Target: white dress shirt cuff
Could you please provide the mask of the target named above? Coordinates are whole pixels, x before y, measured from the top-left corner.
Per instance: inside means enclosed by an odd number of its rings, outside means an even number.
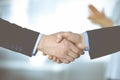
[[[84,35],[86,46],[87,46],[85,50],[88,51],[90,50],[89,41],[88,35],[86,31],[84,34]]]
[[[34,47],[32,55],[35,56],[37,49],[39,43],[43,35],[44,34],[39,34],[36,42]]]

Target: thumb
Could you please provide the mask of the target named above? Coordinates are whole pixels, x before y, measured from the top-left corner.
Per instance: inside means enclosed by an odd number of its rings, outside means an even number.
[[[77,45],[80,49],[84,50],[86,48],[82,43]]]
[[[56,42],[59,43],[63,40],[64,36],[63,33],[59,33],[57,34],[57,38]]]

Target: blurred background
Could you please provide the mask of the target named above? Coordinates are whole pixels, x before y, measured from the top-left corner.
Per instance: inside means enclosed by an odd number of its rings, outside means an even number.
[[[118,24],[120,23],[120,15],[116,15],[116,13],[119,13],[119,7],[114,8],[116,5],[120,5],[120,1],[118,0],[0,0],[0,18],[2,18],[16,24],[26,28],[34,30],[44,34],[49,34],[61,31],[71,31],[77,33],[81,33],[88,30],[91,30],[100,28],[100,26],[92,23],[88,20],[89,13],[88,6],[89,4],[93,4],[97,9],[101,11],[104,7],[105,13],[106,15],[111,18]],[[19,53],[2,48],[0,48],[0,80],[116,80],[117,76],[117,80],[120,80],[120,78],[118,79],[120,73],[119,72],[111,71],[111,69],[116,69],[116,67],[112,66],[111,61],[111,55],[110,55],[96,59],[91,60],[89,57],[89,53],[87,52],[79,58],[77,59],[73,62],[69,64],[58,64],[48,60],[47,56],[42,56],[42,52],[38,52],[36,56],[30,58],[30,57],[23,55]],[[115,79],[111,79],[111,78],[115,78]],[[119,53],[114,53],[117,54]]]

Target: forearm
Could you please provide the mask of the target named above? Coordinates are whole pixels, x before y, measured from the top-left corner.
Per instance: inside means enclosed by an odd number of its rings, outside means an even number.
[[[0,38],[1,36],[0,42],[0,46],[14,51],[22,53],[29,56],[32,56],[32,53],[38,37],[39,33],[25,28],[23,28],[17,25],[4,20],[0,19]]]
[[[101,24],[100,24],[102,28],[112,27],[114,24],[114,23],[111,19],[107,18],[106,18],[102,20]]]
[[[89,31],[87,31],[89,39],[89,44],[90,48],[89,53],[91,57],[91,58],[95,58],[103,56],[116,52],[120,50],[120,46],[119,42],[120,40],[119,36],[116,36],[120,34],[120,27],[115,27],[113,28],[108,28],[100,29]]]

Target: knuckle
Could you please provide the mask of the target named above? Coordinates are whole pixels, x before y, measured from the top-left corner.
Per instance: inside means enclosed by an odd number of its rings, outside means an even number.
[[[78,54],[74,57],[77,58],[79,55]]]
[[[80,57],[80,53],[79,55],[75,58],[79,58]]]
[[[71,62],[67,61],[64,63],[67,64]]]
[[[73,57],[71,61],[74,61],[75,59]]]
[[[76,50],[76,53],[79,54],[80,52],[80,50]]]
[[[76,58],[80,56],[80,52],[79,54],[76,54]]]

